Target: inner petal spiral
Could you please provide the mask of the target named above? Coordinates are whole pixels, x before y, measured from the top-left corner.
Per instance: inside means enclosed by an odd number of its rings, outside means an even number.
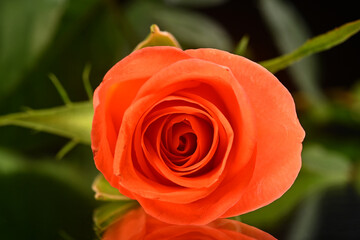
[[[141,145],[134,145],[137,162],[136,166],[146,178],[160,180],[163,185],[170,186],[176,185],[185,187],[204,186],[209,186],[217,181],[225,163],[221,160],[227,145],[227,141],[219,141],[224,138],[225,130],[222,125],[227,123],[222,115],[213,105],[205,100],[201,101],[195,101],[190,98],[196,98],[196,96],[192,96],[188,98],[180,96],[169,96],[156,104],[149,111],[144,114],[144,118],[140,121],[135,133],[135,142],[141,142]]]
[[[170,152],[175,155],[180,156],[188,156],[194,153],[197,147],[197,138],[196,134],[192,128],[190,123],[186,120],[184,119],[182,122],[176,123],[168,130],[172,132],[171,133],[167,135],[173,136],[168,139],[168,146],[170,146]]]
[[[197,138],[195,134],[191,133],[187,133],[185,134],[180,136],[179,139],[179,144],[177,148],[178,152],[184,155],[191,155],[195,151],[197,144]]]

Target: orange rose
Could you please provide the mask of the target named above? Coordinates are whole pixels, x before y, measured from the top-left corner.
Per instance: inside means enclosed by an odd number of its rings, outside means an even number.
[[[277,240],[269,234],[262,231],[256,228],[234,220],[224,219],[218,219],[206,225],[199,226],[189,225],[173,225],[162,222],[146,214],[141,207],[131,211],[107,229],[102,239],[105,240],[140,240],[144,239],[148,240],[171,239],[183,240],[196,239],[233,240],[237,239],[246,240]]]
[[[269,72],[259,65],[245,58],[222,51],[213,49],[182,50],[171,47],[149,47],[134,52],[116,64],[106,75],[94,95],[94,107],[95,111],[92,132],[92,147],[96,165],[113,187],[118,188],[121,193],[138,201],[147,213],[165,222],[179,224],[206,224],[220,217],[228,217],[248,212],[268,204],[278,198],[291,186],[299,171],[301,164],[301,151],[304,132],[298,121],[293,100],[286,88]]]

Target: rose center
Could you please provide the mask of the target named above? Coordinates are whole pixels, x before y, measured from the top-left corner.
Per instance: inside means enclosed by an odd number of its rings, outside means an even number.
[[[179,140],[179,144],[177,148],[177,150],[182,151],[184,151],[186,143],[186,138],[184,136],[180,136]]]
[[[197,147],[197,137],[192,128],[190,122],[185,119],[183,119],[183,120],[172,125],[173,126],[169,129],[168,138],[168,146],[171,153],[177,156],[182,156],[184,157],[192,155],[195,151]]]
[[[194,153],[196,149],[197,145],[197,138],[195,134],[193,133],[187,133],[183,135],[182,134],[179,138],[179,141],[177,149],[180,154],[185,155],[190,155]]]

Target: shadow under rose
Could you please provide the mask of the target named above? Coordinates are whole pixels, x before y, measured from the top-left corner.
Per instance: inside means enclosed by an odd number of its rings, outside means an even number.
[[[218,219],[206,225],[174,225],[162,222],[146,214],[142,208],[138,208],[130,211],[120,219],[109,227],[104,234],[102,240],[132,240],[145,239],[149,240],[156,239],[182,239],[186,240],[197,239],[222,239],[226,240],[239,239],[248,240],[252,239],[263,240],[276,240],[273,236],[256,228],[234,220],[226,219]]]

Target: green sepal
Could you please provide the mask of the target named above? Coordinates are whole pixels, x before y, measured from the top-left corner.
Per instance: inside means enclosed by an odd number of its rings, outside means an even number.
[[[170,33],[164,31],[160,31],[159,27],[155,24],[152,24],[150,28],[150,33],[146,39],[141,42],[135,47],[134,51],[143,48],[153,46],[171,46],[179,48],[181,48],[180,44],[178,42],[174,36]]]
[[[111,186],[109,182],[106,180],[102,174],[99,174],[95,179],[92,185],[92,188],[95,193],[95,200],[110,201],[132,200],[131,199],[121,194],[118,189],[115,188]]]

